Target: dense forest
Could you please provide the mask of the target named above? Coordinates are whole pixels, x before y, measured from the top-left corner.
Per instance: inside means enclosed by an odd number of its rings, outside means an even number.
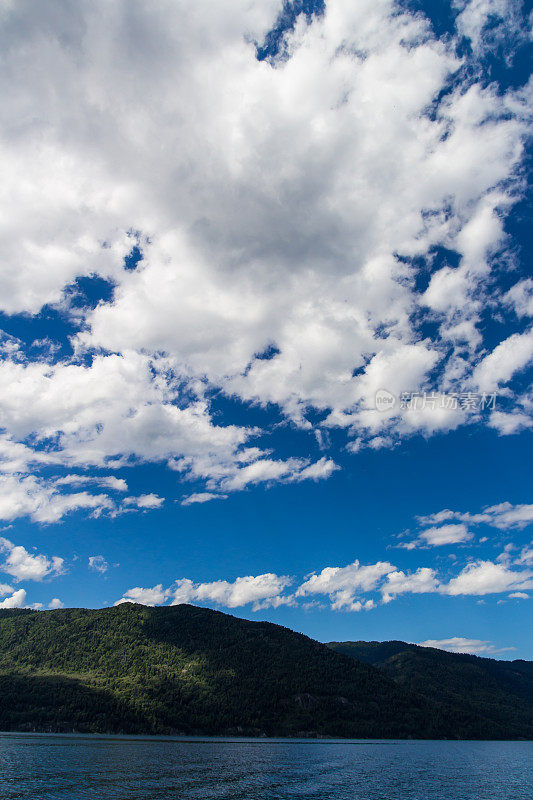
[[[380,669],[400,686],[433,702],[443,703],[451,707],[462,706],[465,712],[485,719],[492,727],[494,737],[514,736],[531,738],[533,734],[533,662],[521,660],[509,661],[491,659],[465,654],[458,654],[398,641],[383,642],[331,642],[328,646],[336,652],[350,656],[359,661],[370,664]]]
[[[42,612],[16,609],[0,611],[0,730],[76,731],[108,733],[318,736],[336,736],[362,738],[530,738],[533,731],[530,709],[531,665],[523,666],[524,682],[510,676],[503,687],[496,667],[492,677],[497,687],[468,705],[462,693],[472,693],[467,678],[438,695],[439,667],[429,670],[427,686],[423,679],[424,664],[418,663],[412,680],[379,662],[385,654],[334,652],[343,645],[326,646],[275,624],[245,621],[217,611],[186,605],[157,608],[126,604],[101,610],[69,609]],[[436,655],[446,659],[449,654],[431,650]],[[503,713],[495,716],[495,706]]]

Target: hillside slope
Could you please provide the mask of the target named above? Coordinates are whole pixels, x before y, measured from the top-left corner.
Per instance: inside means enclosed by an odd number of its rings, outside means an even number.
[[[334,651],[379,668],[400,686],[427,699],[432,703],[440,703],[448,707],[463,708],[464,712],[484,718],[488,726],[492,726],[493,736],[504,736],[506,730],[510,736],[533,738],[533,663],[521,660],[502,661],[465,654],[456,654],[433,648],[423,647],[399,641],[383,642],[332,642],[327,645]]]
[[[424,684],[424,671],[407,670],[406,675],[418,675],[417,679],[404,679],[387,660],[412,658],[410,652],[380,653],[369,644],[376,667],[274,624],[245,621],[217,611],[186,605],[157,608],[122,603],[119,607],[100,610],[68,609],[54,611],[0,610],[0,729],[165,734],[231,734],[291,736],[339,736],[359,738],[504,738],[531,737],[532,728],[527,709],[527,691],[496,695],[490,709],[464,701],[471,684],[457,682],[456,691],[440,697],[431,683]],[[427,673],[429,682],[438,680],[438,671]],[[493,706],[499,704],[499,718]]]
[[[428,702],[401,689],[374,668],[334,653],[322,644],[280,626],[244,621],[216,611],[186,605],[156,608],[125,604],[105,610],[68,609],[50,612],[7,610],[0,613],[0,729],[11,729],[155,733],[220,734],[239,732],[258,735],[323,735],[365,737],[438,735],[443,728],[439,719],[432,720]]]

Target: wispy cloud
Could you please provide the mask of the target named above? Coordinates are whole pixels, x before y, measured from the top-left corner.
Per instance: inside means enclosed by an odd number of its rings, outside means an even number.
[[[506,501],[496,505],[488,506],[479,512],[469,512],[453,511],[446,509],[424,516],[415,517],[421,529],[416,532],[416,538],[400,542],[398,546],[408,550],[425,547],[472,544],[476,541],[472,530],[484,525],[505,532],[521,530],[533,523],[533,505],[527,504],[512,504]],[[405,539],[407,535],[402,535],[401,539]]]
[[[492,655],[514,650],[517,648],[511,647],[498,648],[489,641],[459,637],[452,637],[447,639],[429,639],[418,643],[420,646],[440,649],[455,653],[464,653],[478,655]]]
[[[105,558],[101,555],[97,555],[93,556],[90,556],[88,560],[88,568],[98,573],[103,574],[108,571],[109,565]]]
[[[204,492],[194,493],[190,495],[185,497],[181,502],[181,506],[186,506],[196,504],[202,504],[208,502],[212,500],[221,499],[227,499],[228,495],[216,493]]]

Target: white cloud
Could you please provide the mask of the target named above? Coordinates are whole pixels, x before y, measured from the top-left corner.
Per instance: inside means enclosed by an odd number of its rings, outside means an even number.
[[[447,584],[440,587],[442,593],[452,595],[476,595],[480,596],[505,592],[513,590],[518,591],[533,588],[533,570],[514,570],[506,564],[482,560],[478,560],[467,565],[457,577],[451,579]]]
[[[82,509],[90,511],[93,518],[105,513],[115,516],[131,509],[149,510],[161,507],[165,499],[153,493],[126,497],[122,500],[116,500],[106,494],[93,494],[86,492],[63,493],[60,488],[64,485],[76,484],[82,482],[69,480],[74,476],[67,476],[68,480],[56,479],[46,480],[33,475],[0,475],[0,518],[9,521],[28,515],[32,521],[47,524],[58,522],[67,514]],[[111,476],[102,480],[97,476],[93,478],[89,477],[84,482],[101,484],[104,480],[107,488],[120,492],[127,490],[125,482]]]
[[[533,420],[530,415],[518,411],[508,412],[494,411],[491,415],[489,421],[489,426],[496,429],[503,435],[508,435],[517,433],[523,430],[529,429],[533,427]]]
[[[3,98],[6,123],[0,129],[3,209],[0,261],[4,266],[0,306],[5,312],[36,314],[44,303],[59,303],[78,325],[72,361],[24,360],[10,341],[0,371],[0,423],[9,436],[11,473],[37,469],[48,459],[67,469],[108,468],[149,461],[177,464],[184,477],[205,481],[206,493],[237,491],[258,483],[326,478],[337,468],[330,459],[282,459],[248,445],[258,432],[246,426],[214,424],[207,396],[213,388],[246,403],[275,404],[284,417],[311,431],[310,412],[320,411],[362,445],[389,446],[400,436],[451,429],[468,421],[468,415],[450,411],[380,414],[372,405],[377,387],[396,393],[425,388],[430,380],[442,383],[457,375],[489,385],[505,384],[528,361],[529,334],[515,333],[488,353],[478,325],[482,310],[494,301],[489,277],[494,253],[505,244],[502,219],[520,195],[519,169],[528,128],[526,90],[506,91],[461,79],[454,38],[439,42],[422,16],[400,12],[395,2],[329,0],[324,16],[287,37],[288,59],[273,66],[255,59],[255,46],[275,20],[280,0],[229,0],[186,8],[178,4],[82,2],[63,7],[26,1],[4,6],[0,29],[4,66]],[[516,23],[498,0],[475,1],[459,7],[458,28],[481,51],[489,33],[486,21],[496,11],[508,26]],[[90,310],[72,305],[68,288],[77,277],[91,274],[114,281],[113,297]],[[8,514],[29,513],[35,521],[57,521],[61,502],[95,511],[105,508],[85,492],[53,500],[54,511],[35,509],[33,488],[29,500],[6,504]],[[436,270],[423,297],[415,288],[414,256],[430,265],[438,245],[455,252],[461,263]],[[415,311],[439,321],[439,333],[423,339]],[[136,270],[123,269],[124,257],[138,241],[144,258]],[[522,309],[522,288],[501,305]],[[455,352],[465,340],[473,352]],[[449,91],[452,76],[459,75],[459,86]],[[33,65],[47,64],[37,76]]]
[[[231,608],[235,608],[254,603],[253,610],[264,609],[266,600],[274,607],[287,603],[289,599],[280,597],[280,593],[293,582],[288,576],[279,576],[272,573],[267,573],[262,575],[240,577],[231,582],[224,580],[219,580],[203,583],[194,583],[189,579],[180,579],[172,586],[165,590],[161,583],[150,589],[138,587],[128,590],[119,602],[135,602],[147,605],[160,605],[172,598],[172,605],[196,601],[201,602],[211,602]]]
[[[516,559],[515,562],[517,564],[529,566],[533,566],[533,544],[531,544],[522,548],[519,558]]]
[[[527,38],[527,26],[522,16],[522,0],[452,0],[452,5],[461,12],[457,15],[456,24],[459,34],[469,39],[475,54],[482,55],[490,50],[495,51],[498,45],[506,45],[508,41],[515,47],[523,40]]]
[[[43,555],[31,555],[24,547],[15,545],[7,539],[0,537],[0,552],[7,554],[4,562],[0,565],[0,569],[4,572],[13,576],[17,581],[24,580],[32,580],[39,581],[46,577],[61,575],[64,571],[64,559],[56,556],[49,558]]]
[[[225,491],[233,491],[241,489],[249,485],[285,479],[290,476],[292,472],[298,469],[299,464],[295,459],[288,462],[278,461],[270,459],[262,459],[255,462],[235,471],[235,475],[224,479],[221,484],[221,488]]]
[[[300,585],[295,594],[296,598],[319,594],[329,595],[332,608],[357,611],[363,608],[361,601],[357,599],[357,595],[374,590],[385,576],[396,568],[388,562],[380,562],[370,565],[363,565],[357,560],[351,564],[344,567],[326,567],[319,573],[313,575]]]
[[[233,475],[224,478],[218,483],[223,491],[234,491],[243,489],[247,486],[261,483],[282,482],[300,482],[306,480],[314,480],[327,479],[338,467],[332,460],[323,457],[316,462],[309,464],[307,460],[294,458],[283,461],[279,461],[271,459],[261,459],[243,467],[235,467]]]
[[[452,637],[447,639],[429,639],[419,643],[420,646],[440,649],[455,653],[464,653],[478,655],[488,655],[516,649],[514,647],[496,648],[491,642],[482,640],[472,639],[461,637]]]
[[[26,596],[26,592],[24,589],[20,589],[15,591],[13,595],[4,599],[3,601],[0,601],[0,608],[22,608],[25,606]]]
[[[442,525],[438,527],[432,527],[422,531],[419,535],[419,539],[430,546],[438,546],[461,543],[469,541],[474,537],[463,522],[458,524],[452,524]]]
[[[169,599],[171,593],[169,589],[163,589],[162,583],[150,588],[135,587],[125,592],[123,598],[115,603],[115,605],[125,602],[139,603],[144,605],[153,606],[162,604]]]
[[[31,475],[22,476],[16,475],[0,475],[0,519],[11,520],[24,516],[30,516],[34,522],[47,523],[58,522],[62,517],[72,511],[83,509],[91,510],[96,516],[104,510],[110,510],[114,508],[114,502],[106,495],[102,494],[94,495],[84,492],[65,494],[60,493],[54,485]]]
[[[15,473],[26,473],[31,466],[51,465],[56,464],[61,462],[61,457],[56,454],[45,451],[36,451],[24,444],[14,441],[9,437],[0,433],[0,473],[10,474]]]
[[[469,512],[458,512],[447,509],[425,516],[416,517],[420,525],[439,525],[444,522],[455,520],[464,523],[462,528],[464,531],[467,525],[474,525],[485,524],[503,530],[522,529],[533,522],[533,504],[514,504],[507,501],[495,505],[486,507],[480,512],[475,513]],[[459,531],[460,525],[450,525],[442,528],[455,528]]]
[[[513,308],[516,314],[519,318],[528,317],[533,317],[533,279],[529,278],[518,282],[504,295],[503,302]]]
[[[475,369],[473,375],[473,380],[476,386],[482,391],[492,391],[496,389],[502,384],[509,382],[515,373],[524,369],[533,360],[533,330],[520,334],[516,333],[510,336],[496,347],[490,354],[485,357]]]
[[[276,595],[260,600],[254,601],[252,608],[253,611],[265,610],[271,608],[276,609],[282,606],[296,606],[294,595]]]
[[[64,603],[58,598],[53,598],[48,605],[48,609],[55,610],[59,609],[64,608]]]
[[[504,502],[497,505],[486,508],[483,513],[491,517],[490,524],[502,530],[515,529],[522,529],[533,522],[533,504],[524,504],[514,505],[508,502]]]
[[[186,506],[199,503],[199,505],[212,500],[219,499],[227,499],[227,495],[213,493],[207,492],[202,492],[198,493],[194,493],[184,498],[181,502],[181,506]]]
[[[515,599],[529,599],[530,595],[526,593],[522,592],[513,592],[509,594],[509,597]]]
[[[135,497],[129,497],[125,498],[124,503],[126,505],[132,505],[140,509],[152,509],[161,507],[165,499],[153,493],[149,494],[146,494]]]
[[[298,482],[306,480],[314,480],[314,481],[326,479],[334,472],[340,469],[340,468],[335,462],[330,459],[324,457],[304,468],[293,477]]]
[[[61,365],[54,367],[0,364],[12,389],[3,395],[0,387],[0,405],[6,424],[17,426],[19,435],[28,436],[38,427],[48,437],[61,430],[62,458],[71,462],[104,466],[108,463],[128,463],[124,453],[133,451],[139,461],[171,461],[170,466],[192,477],[202,478],[212,485],[234,490],[262,481],[316,479],[329,476],[336,466],[328,459],[322,459],[314,466],[306,459],[279,461],[261,457],[261,449],[242,447],[254,431],[230,426],[216,426],[211,423],[206,401],[197,401],[183,410],[169,402],[177,396],[169,389],[161,390],[161,381],[153,385],[151,381],[152,370],[166,369],[165,364],[156,364],[142,356],[95,358],[90,369]],[[83,507],[118,512],[115,501],[105,495],[91,495],[86,492],[64,495],[59,494],[57,482],[46,485],[33,476],[8,476],[4,479],[10,514],[20,515],[31,512],[38,521],[55,521],[71,508]],[[40,494],[35,502],[30,498],[14,505],[13,482],[19,482],[18,491],[25,495]],[[122,502],[139,507],[135,500],[127,498]],[[131,414],[131,408],[136,405],[138,410]],[[113,482],[108,488],[120,488]]]
[[[399,570],[394,570],[388,574],[385,582],[381,585],[382,599],[384,603],[388,603],[399,594],[412,593],[416,594],[437,592],[439,588],[439,581],[434,570],[430,568],[422,567],[417,569],[414,573],[405,573]]]
[[[83,475],[75,474],[70,474],[55,480],[56,486],[66,485],[93,484],[101,486],[105,488],[119,492],[128,492],[126,480],[117,478],[114,476]]]
[[[262,575],[241,577],[232,582],[221,580],[195,585],[192,589],[191,599],[202,601],[212,601],[230,608],[235,608],[251,603],[258,603],[267,599],[271,600],[279,595],[293,581],[287,576],[278,576],[272,573],[267,573]],[[177,586],[178,593],[174,602],[181,602],[183,587]]]
[[[525,547],[521,557],[512,564],[508,551],[498,562],[480,561],[468,563],[456,576],[444,581],[434,568],[420,567],[411,572],[400,570],[388,561],[363,566],[357,561],[342,567],[325,567],[321,571],[308,576],[288,594],[287,589],[297,583],[295,578],[269,573],[239,577],[232,581],[221,579],[208,582],[196,582],[189,578],[181,578],[166,589],[161,583],[151,588],[136,587],[127,591],[117,603],[134,602],[150,605],[193,603],[213,603],[230,609],[252,604],[252,611],[289,605],[307,609],[313,607],[327,607],[318,599],[308,598],[328,597],[330,610],[355,612],[374,609],[380,596],[382,604],[387,604],[400,595],[415,594],[438,594],[452,596],[466,595],[479,596],[508,593],[515,598],[528,598],[524,590],[533,589],[533,571],[514,568],[528,562],[529,553]]]
[[[350,612],[356,612],[372,610],[375,606],[374,600],[355,600],[350,590],[341,590],[343,591],[336,592],[331,599],[331,608],[334,610],[340,610]]]
[[[95,556],[90,556],[88,560],[88,567],[94,571],[98,572],[102,574],[108,571],[109,565],[105,558],[101,555],[97,555]]]
[[[446,521],[457,518],[457,513],[447,509],[443,509],[430,515],[417,517],[418,522],[423,525],[433,524],[438,525]]]

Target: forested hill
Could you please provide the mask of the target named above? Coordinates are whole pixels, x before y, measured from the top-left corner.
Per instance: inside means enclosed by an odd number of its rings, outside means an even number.
[[[466,710],[459,697],[453,702],[440,700],[398,684],[394,675],[279,626],[242,620],[216,611],[186,605],[158,608],[126,604],[103,610],[66,609],[54,611],[0,610],[0,729],[165,734],[225,734],[309,736],[461,738],[506,738],[531,736],[532,725],[524,718],[499,724],[478,709]]]
[[[494,731],[514,730],[529,739],[533,736],[533,662],[521,660],[507,661],[479,657],[474,655],[449,653],[439,649],[418,646],[400,641],[383,642],[331,642],[328,646],[335,651],[376,667],[396,682],[400,687],[426,698],[432,703],[437,702],[456,707],[462,706],[464,712],[483,717],[494,726]]]

